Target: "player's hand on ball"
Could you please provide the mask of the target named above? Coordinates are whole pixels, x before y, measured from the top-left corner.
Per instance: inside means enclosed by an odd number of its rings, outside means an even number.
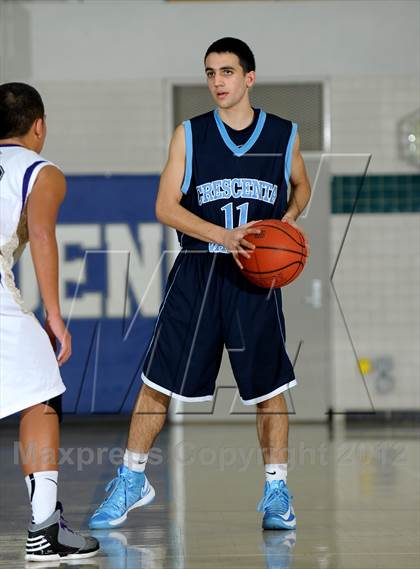
[[[293,218],[286,215],[285,214],[281,220],[281,221],[285,222],[296,228],[300,231],[303,236],[305,240],[305,244],[307,249],[307,255],[309,258],[310,252],[310,248],[309,243],[303,230],[302,229],[296,222]]]
[[[244,269],[239,259],[239,255],[242,255],[247,258],[250,258],[250,254],[255,248],[255,246],[244,238],[250,234],[257,234],[261,233],[261,229],[254,229],[252,226],[259,221],[253,221],[230,230],[226,230],[225,236],[223,242],[223,244],[227,250],[231,252],[236,262],[240,269]]]
[[[60,350],[57,359],[59,366],[63,365],[70,357],[72,352],[71,341],[71,336],[67,329],[61,316],[53,316],[47,315],[44,326],[55,352],[57,349],[57,339],[60,344]]]

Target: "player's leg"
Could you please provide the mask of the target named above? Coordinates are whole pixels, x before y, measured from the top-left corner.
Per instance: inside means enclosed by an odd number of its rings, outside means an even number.
[[[130,510],[150,503],[155,494],[144,473],[150,448],[163,426],[171,397],[184,401],[204,401],[212,399],[223,350],[223,343],[218,306],[218,276],[215,255],[208,253],[180,253],[169,276],[164,298],[154,332],[145,359],[142,372],[143,385],[133,415],[127,447],[124,457],[124,463],[118,470],[117,476],[107,487],[108,495],[90,519],[89,526],[93,529],[117,527],[124,522]]]
[[[42,403],[21,411],[19,437],[21,466],[24,473],[32,508],[32,519],[34,523],[39,524],[49,517],[56,510],[57,494],[58,467],[59,425],[58,415],[53,408]]]
[[[138,507],[144,506],[152,502],[155,496],[155,492],[145,475],[145,470],[149,451],[165,423],[170,397],[155,390],[144,384],[141,389],[132,415],[127,447],[125,452],[123,465],[118,469],[117,475],[107,488],[110,493],[104,501],[94,513],[89,522],[89,527],[93,529],[106,529],[120,526],[126,519],[129,511]]]
[[[265,464],[266,479],[263,498],[257,508],[264,512],[263,525],[264,529],[294,529],[296,522],[286,482],[288,429],[287,406],[283,395],[284,391],[296,384],[293,368],[286,351],[284,320],[281,308],[281,293],[277,290],[266,291],[247,282],[238,271],[234,273],[226,271],[230,278],[226,280],[225,289],[227,293],[224,304],[225,324],[224,332],[228,349],[233,346],[237,348],[228,352],[243,403],[247,405],[257,405],[257,427]]]
[[[95,538],[86,538],[70,530],[62,520],[62,505],[57,501],[59,438],[59,417],[57,413],[60,409],[61,402],[58,397],[50,402],[35,405],[21,412],[19,437],[21,466],[24,474],[32,509],[32,520],[28,530],[28,536],[26,546],[26,560],[37,561],[86,558],[95,555],[100,546]]]
[[[283,468],[276,469],[276,474],[272,474],[270,479],[283,479],[286,481],[287,472],[288,450],[288,410],[286,401],[284,396],[281,392],[279,395],[257,404],[257,431],[260,444],[266,469],[271,465],[279,465]],[[284,470],[284,475],[279,471]],[[274,469],[268,468],[272,471]]]
[[[257,430],[265,467],[265,480],[264,496],[259,505],[259,510],[264,512],[263,525],[264,529],[295,529],[296,521],[287,484],[288,446],[288,414],[287,403],[282,393],[257,404]]]
[[[147,455],[155,440],[162,429],[166,420],[170,397],[144,384],[141,389],[132,415],[127,446],[127,451],[134,453]]]

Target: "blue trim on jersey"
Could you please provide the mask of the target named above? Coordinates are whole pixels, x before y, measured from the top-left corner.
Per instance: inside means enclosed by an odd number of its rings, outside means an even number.
[[[191,180],[192,174],[192,158],[193,152],[192,135],[191,122],[192,121],[188,120],[183,122],[184,127],[185,131],[186,155],[186,159],[185,172],[183,183],[181,189],[182,193],[187,194]]]
[[[34,163],[30,166],[29,166],[25,172],[22,185],[22,204],[21,211],[22,213],[24,207],[28,190],[30,178],[31,178],[33,172],[38,165],[46,162],[46,160],[39,160]]]
[[[286,151],[285,162],[285,176],[286,186],[288,186],[291,172],[292,154],[294,143],[296,137],[297,129],[297,124],[292,122],[292,128],[287,147]]]
[[[248,152],[258,139],[264,126],[266,118],[266,114],[261,108],[257,123],[254,130],[252,134],[246,143],[242,146],[238,146],[233,142],[228,133],[223,122],[220,117],[217,108],[214,111],[214,117],[219,131],[225,143],[235,156],[241,156]]]

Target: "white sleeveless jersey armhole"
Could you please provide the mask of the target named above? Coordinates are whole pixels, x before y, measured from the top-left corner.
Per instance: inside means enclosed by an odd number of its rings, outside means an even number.
[[[26,221],[24,214],[27,201],[39,173],[44,167],[53,164],[36,153],[21,146],[7,145],[0,145],[0,419],[36,404],[57,396],[65,391],[54,352],[46,332],[32,313],[26,309],[20,291],[16,286],[12,269],[18,252],[23,250],[27,238]],[[21,227],[25,230],[20,234]]]

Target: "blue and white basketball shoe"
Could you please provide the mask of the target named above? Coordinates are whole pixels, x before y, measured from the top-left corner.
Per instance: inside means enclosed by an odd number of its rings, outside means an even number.
[[[293,497],[289,493],[287,486],[283,480],[277,480],[270,482],[266,481],[264,491],[264,495],[257,507],[257,510],[264,513],[262,524],[263,529],[268,530],[292,530],[296,528],[296,519],[291,501]]]
[[[105,529],[119,527],[125,522],[128,512],[134,509],[151,503],[155,496],[155,491],[148,481],[144,473],[140,472],[135,472],[122,465],[118,470],[117,476],[106,486],[106,490],[109,494],[91,517],[89,521],[89,529]]]

